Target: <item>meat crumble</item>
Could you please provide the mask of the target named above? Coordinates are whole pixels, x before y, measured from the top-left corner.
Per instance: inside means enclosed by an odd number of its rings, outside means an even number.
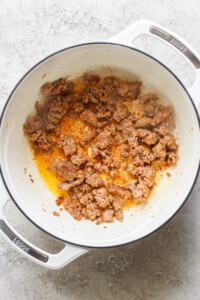
[[[97,223],[108,222],[113,222],[115,218],[119,221],[123,221],[123,211],[128,203],[140,204],[146,202],[155,184],[156,172],[161,169],[176,165],[178,160],[178,146],[172,132],[174,123],[172,107],[163,104],[157,95],[152,93],[143,94],[140,92],[141,82],[123,80],[115,76],[101,77],[97,75],[88,73],[74,80],[70,80],[62,78],[52,82],[48,82],[41,87],[41,93],[44,99],[43,105],[36,102],[35,107],[36,111],[35,115],[29,117],[23,127],[34,151],[36,163],[39,159],[44,161],[46,171],[57,180],[58,196],[56,200],[57,205],[61,205],[77,220],[86,219]]]

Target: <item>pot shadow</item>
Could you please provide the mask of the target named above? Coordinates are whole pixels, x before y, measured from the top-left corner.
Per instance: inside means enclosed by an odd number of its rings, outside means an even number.
[[[142,240],[126,246],[110,249],[94,250],[89,252],[71,263],[64,268],[56,271],[48,270],[45,275],[46,280],[50,279],[57,290],[61,295],[68,294],[72,295],[76,299],[147,299],[151,300],[160,299],[170,299],[170,295],[174,298],[182,289],[187,289],[188,281],[187,279],[195,269],[196,264],[195,259],[198,259],[199,250],[195,238],[196,234],[199,229],[195,227],[195,218],[198,218],[197,199],[198,188],[197,185],[192,194],[180,212],[167,224],[158,231]]]

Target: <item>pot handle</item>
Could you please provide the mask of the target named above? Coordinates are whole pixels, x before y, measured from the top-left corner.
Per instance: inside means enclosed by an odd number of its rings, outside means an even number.
[[[192,87],[187,89],[198,109],[200,102],[200,61],[200,57],[196,50],[191,46],[182,38],[170,30],[161,25],[151,21],[143,20],[137,21],[115,36],[109,39],[110,42],[122,43],[129,46],[133,47],[133,42],[141,35],[149,35],[162,41],[174,49],[185,58],[186,58],[195,71],[196,77]]]
[[[19,234],[6,219],[3,212],[6,204],[10,199],[4,187],[2,182],[0,180],[0,192],[1,190],[0,199],[0,230],[4,236],[13,247],[22,254],[34,262],[47,268],[54,269],[58,269],[63,267],[81,255],[88,251],[86,248],[77,247],[73,245],[65,244],[64,248],[57,254],[51,254],[47,252],[42,250],[26,240],[26,239]]]

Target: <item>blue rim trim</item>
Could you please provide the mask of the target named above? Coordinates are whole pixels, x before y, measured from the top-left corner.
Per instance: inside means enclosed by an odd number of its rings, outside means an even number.
[[[140,53],[148,57],[156,62],[166,69],[179,83],[182,87],[186,93],[191,102],[195,112],[197,119],[199,127],[200,132],[200,118],[195,105],[191,97],[186,88],[179,78],[165,65],[160,61],[152,56],[136,48],[118,43],[106,42],[91,42],[89,43],[85,43],[79,44],[62,49],[51,54],[41,60],[26,72],[18,82],[12,90],[5,104],[0,117],[0,129],[1,131],[3,117],[6,109],[11,98],[16,89],[26,76],[34,69],[43,62],[49,58],[57,54],[65,51],[71,49],[83,46],[92,45],[109,45],[118,46],[130,49]],[[37,224],[28,216],[26,214],[17,203],[11,193],[7,185],[0,164],[0,174],[2,177],[3,182],[9,195],[17,207],[27,219],[39,229],[56,239],[61,241],[72,245],[94,249],[112,248],[127,245],[135,242],[141,240],[157,231],[170,221],[180,210],[186,202],[190,195],[194,187],[198,177],[200,169],[200,159],[199,161],[198,168],[192,185],[186,197],[180,207],[175,211],[173,215],[158,227],[154,230],[147,234],[141,237],[134,240],[128,242],[110,246],[91,246],[79,244],[69,241],[60,238],[50,233],[41,227]]]

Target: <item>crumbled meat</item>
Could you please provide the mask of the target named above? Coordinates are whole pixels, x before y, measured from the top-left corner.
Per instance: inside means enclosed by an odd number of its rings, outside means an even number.
[[[80,116],[81,119],[87,123],[95,127],[99,127],[100,125],[96,116],[93,112],[87,109],[85,110],[84,110]]]
[[[156,133],[149,131],[151,130],[143,129],[139,129],[136,131],[136,135],[143,140],[141,141],[145,143],[148,145],[154,145],[158,142],[159,138],[159,137]]]
[[[73,187],[78,186],[83,183],[84,179],[85,179],[83,174],[82,171],[78,171],[77,174],[77,176],[73,179],[75,179],[72,183],[70,179],[70,182],[69,180],[61,183],[58,185],[58,188],[64,191],[67,191]]]
[[[80,220],[82,219],[82,214],[81,212],[82,208],[82,204],[78,201],[77,200],[73,200],[70,198],[65,198],[63,205],[64,207],[75,219]]]
[[[73,82],[71,81],[66,81],[66,80],[61,78],[53,82],[48,82],[44,84],[41,88],[41,93],[46,96],[53,96],[57,95],[71,92],[73,88]]]
[[[112,143],[111,136],[111,132],[109,130],[105,130],[101,132],[100,132],[96,138],[93,144],[93,148],[94,147],[98,149],[101,149],[102,150],[106,148]]]
[[[80,203],[85,206],[91,202],[92,201],[94,201],[94,197],[93,197],[92,193],[88,193],[84,195],[80,198]]]
[[[49,170],[53,172],[60,177],[63,181],[67,181],[72,182],[76,177],[77,179],[78,173],[78,168],[75,166],[70,162],[63,160],[56,159],[48,168]]]
[[[114,111],[113,117],[116,122],[119,122],[127,117],[128,117],[128,116],[130,113],[128,109],[125,105],[120,105],[122,106],[119,106],[115,112]]]
[[[160,142],[154,147],[153,147],[152,151],[155,158],[160,160],[163,161],[165,160],[166,156],[166,151],[165,144],[161,142],[163,141],[161,139]]]
[[[104,181],[103,180],[98,173],[93,173],[92,175],[88,174],[87,176],[86,174],[86,183],[92,186],[93,187],[98,188],[96,187],[100,187],[104,185]]]
[[[48,103],[47,103],[45,107],[46,115],[46,120],[45,122],[46,126],[46,130],[49,131],[54,130],[55,128],[60,122],[63,117],[66,113],[68,108],[68,103],[64,101],[63,97],[59,96],[55,99],[53,99]]]
[[[144,111],[147,117],[151,117],[155,116],[156,112],[157,114],[158,103],[159,102],[157,102],[159,98],[158,97],[158,96],[152,93],[148,93],[150,94],[146,94],[140,97],[140,101],[144,108]]]
[[[152,93],[140,95],[141,82],[123,80],[115,76],[101,77],[91,73],[87,73],[75,80],[67,80],[62,78],[53,82],[48,82],[41,87],[41,93],[44,97],[42,104],[35,103],[36,114],[28,118],[24,127],[24,131],[33,147],[36,160],[44,157],[47,169],[53,173],[59,181],[60,196],[56,200],[57,205],[62,205],[77,220],[83,219],[94,221],[98,224],[105,222],[112,222],[115,217],[118,221],[123,222],[123,208],[131,202],[138,204],[145,203],[155,185],[156,175],[156,170],[176,165],[178,160],[178,146],[175,138],[171,133],[175,125],[171,107],[161,103],[157,95]]]
[[[163,106],[161,110],[161,111],[158,112],[153,119],[151,123],[151,125],[155,127],[156,126],[161,123],[170,116],[171,111],[171,107],[169,106]]]
[[[129,150],[130,148],[128,144],[123,144],[122,146],[121,155],[122,159],[127,159],[129,155]]]
[[[147,166],[143,167],[139,167],[134,169],[129,168],[128,170],[130,174],[134,176],[137,180],[142,181],[144,181],[148,187],[152,187],[152,183],[154,180],[156,175],[156,171],[154,167],[152,166]]]
[[[122,222],[124,218],[123,213],[123,211],[121,210],[119,210],[115,212],[115,216],[118,221]]]
[[[97,189],[93,191],[93,195],[99,206],[100,207],[104,209],[109,206],[110,206],[110,202],[108,192],[107,194],[107,189],[105,188],[99,188],[101,189]]]
[[[144,117],[136,121],[135,126],[137,128],[147,128],[152,126],[152,119],[148,117]]]
[[[117,90],[118,94],[123,97],[128,97],[132,99],[133,100],[137,99],[138,94],[139,96],[140,90],[141,82],[137,81],[133,82],[123,81],[121,81]]]
[[[82,103],[78,102],[74,104],[69,112],[69,114],[70,118],[75,119],[77,119],[79,117],[80,113],[82,113],[84,109],[84,105]]]
[[[62,136],[61,140],[59,141],[57,145],[58,145],[58,148],[62,148],[64,152],[64,153],[66,156],[70,155],[74,155],[72,154],[76,153],[77,148],[75,139],[70,135],[64,135],[66,136]]]
[[[166,159],[167,166],[172,166],[177,164],[178,156],[176,152],[172,151],[168,152],[167,153],[167,161]]]
[[[76,153],[78,154],[73,155],[71,158],[72,163],[75,165],[80,166],[86,162],[87,162],[88,158],[87,156],[81,153]]]
[[[135,183],[134,179],[133,181],[129,182],[128,186],[130,189],[131,190],[133,199],[138,202],[142,202],[146,201],[147,195],[148,197],[149,189],[149,188],[147,184],[146,185],[144,181],[139,181],[139,183]]]
[[[178,147],[175,140],[174,136],[170,135],[168,135],[161,139],[160,140],[159,142],[152,150],[154,157],[162,161],[165,161],[166,157],[169,151],[170,152],[174,154],[170,154],[170,157],[173,157],[173,159],[168,159],[168,163],[169,165],[173,165],[177,163],[177,159],[178,157],[176,153]],[[170,162],[171,160],[171,164]]]
[[[112,209],[108,209],[104,211],[103,210],[103,215],[102,215],[104,223],[105,222],[112,222],[113,220],[114,215],[114,211]]]
[[[84,135],[82,138],[80,138],[79,142],[81,146],[85,147],[88,142],[92,140],[92,139],[95,135],[95,132],[93,131],[89,134]]]
[[[138,166],[143,166],[145,164],[150,164],[153,159],[153,157],[149,151],[147,150],[142,146],[137,146],[135,147],[130,149],[130,153],[133,159],[134,164]]]
[[[90,74],[85,73],[83,77],[83,79],[87,86],[88,85],[90,86],[95,84],[99,82],[100,81],[100,77],[98,75]]]

